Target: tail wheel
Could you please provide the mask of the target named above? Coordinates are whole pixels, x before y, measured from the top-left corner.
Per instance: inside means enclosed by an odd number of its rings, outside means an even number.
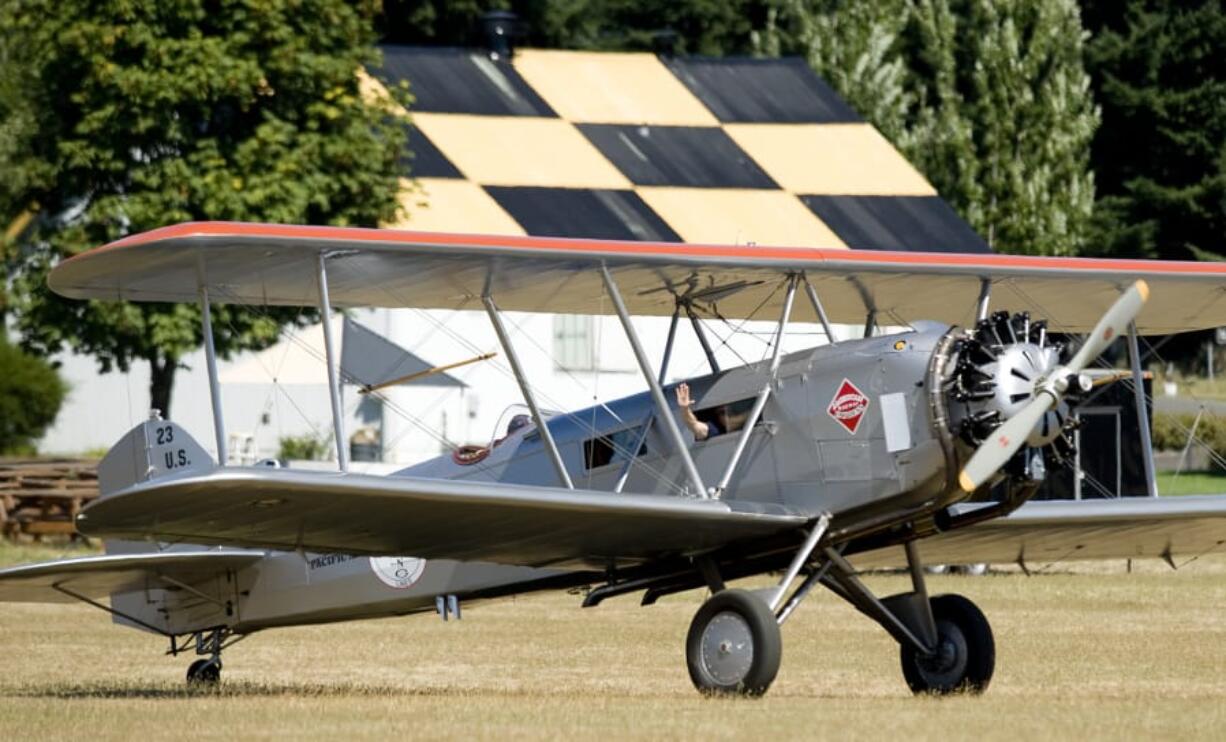
[[[217,685],[220,681],[221,668],[219,660],[211,659],[198,659],[189,666],[186,678],[189,685],[208,686]]]
[[[773,613],[764,601],[753,594],[742,590],[724,590],[714,595],[703,604],[692,621],[687,638],[687,664],[692,681],[699,691],[707,694],[759,696],[765,693],[776,676],[781,662],[782,642],[779,626]]]
[[[992,630],[985,616],[975,604],[963,596],[950,594],[931,598],[931,605],[938,635],[937,650],[932,656],[925,656],[906,644],[901,647],[901,665],[907,684],[914,693],[927,693],[942,695],[963,692],[978,694],[987,689],[994,671],[995,661],[995,648]]]

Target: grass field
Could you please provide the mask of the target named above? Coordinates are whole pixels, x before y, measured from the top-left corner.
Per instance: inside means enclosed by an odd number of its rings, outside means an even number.
[[[1156,476],[1159,493],[1164,496],[1173,496],[1211,494],[1226,494],[1226,473],[1218,471],[1211,472],[1195,471],[1181,472],[1177,477],[1174,472],[1158,472]]]
[[[1009,572],[980,577],[933,576],[932,592],[961,592],[977,600],[994,624],[998,649],[997,674],[986,696],[939,699],[911,697],[900,676],[896,647],[884,632],[826,593],[813,596],[784,627],[784,666],[768,697],[761,700],[707,700],[695,695],[683,666],[684,630],[703,596],[694,592],[640,610],[633,599],[614,600],[596,609],[579,609],[577,598],[560,593],[469,607],[461,623],[426,616],[281,630],[255,635],[227,652],[222,690],[188,693],[181,678],[188,660],[161,657],[161,639],[111,626],[107,617],[85,606],[0,605],[0,739],[62,738],[151,739],[181,738],[306,739],[393,738],[714,738],[963,739],[1220,738],[1226,721],[1226,613],[1226,558],[1205,557],[1175,572],[1159,563],[1105,564],[1031,577]],[[869,583],[882,592],[904,590],[907,583],[899,576],[874,576]]]

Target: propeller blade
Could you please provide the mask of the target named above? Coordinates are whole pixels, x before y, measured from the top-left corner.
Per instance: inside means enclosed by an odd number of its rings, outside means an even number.
[[[979,446],[964,467],[959,476],[959,485],[968,493],[973,492],[994,476],[998,470],[1007,463],[1025,442],[1031,432],[1046,413],[1056,405],[1057,400],[1050,392],[1043,390],[1038,393],[1034,399],[995,430],[990,437]]]
[[[992,478],[1016,453],[1045,414],[1059,403],[1061,395],[1053,384],[1044,384],[1043,388],[1037,390],[1034,399],[995,430],[992,435],[979,446],[959,474],[959,485],[969,494]],[[1126,332],[1129,325],[1136,317],[1150,294],[1145,281],[1138,280],[1118,298],[1099,321],[1070,363],[1056,372],[1066,376],[1079,374],[1105,350],[1116,337]]]
[[[1145,281],[1138,280],[1118,298],[1099,321],[1082,346],[1068,365],[1068,369],[1074,373],[1079,373],[1099,356],[1111,343],[1115,338],[1127,332],[1128,325],[1133,321],[1148,298],[1149,288]]]

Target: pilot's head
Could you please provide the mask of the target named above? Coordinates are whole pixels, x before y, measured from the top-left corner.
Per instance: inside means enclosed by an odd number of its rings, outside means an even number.
[[[505,434],[510,435],[527,426],[530,422],[530,417],[526,414],[517,414],[510,419]]]

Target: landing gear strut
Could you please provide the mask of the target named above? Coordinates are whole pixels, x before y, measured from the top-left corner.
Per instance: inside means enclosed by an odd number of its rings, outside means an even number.
[[[928,598],[923,569],[916,545],[914,541],[904,544],[914,590],[878,600],[856,577],[852,566],[832,549],[825,549],[830,568],[822,583],[874,620],[899,641],[903,675],[913,693],[943,695],[960,692],[981,693],[988,687],[995,667],[995,647],[991,628],[984,614],[968,598],[952,594]]]
[[[710,560],[700,560],[698,565],[714,595],[704,603],[691,623],[686,645],[687,663],[692,682],[704,694],[759,696],[765,693],[776,676],[781,662],[782,644],[780,626],[817,579],[811,575],[796,591],[787,605],[780,609],[787,590],[803,568],[828,528],[831,516],[824,514],[814,522],[804,543],[793,559],[778,587],[763,591],[726,590],[716,567]]]
[[[830,520],[824,515],[814,525],[778,587],[757,591],[725,590],[713,562],[699,563],[713,595],[701,606],[689,629],[686,646],[687,666],[695,687],[704,694],[760,696],[766,692],[778,672],[782,651],[780,627],[817,583],[824,586],[885,628],[899,643],[903,675],[910,689],[917,694],[981,693],[988,687],[995,668],[995,647],[991,627],[981,611],[969,599],[955,594],[928,597],[923,568],[915,542],[905,544],[913,590],[879,599],[859,579],[853,566],[841,555],[841,548],[817,548]],[[788,590],[803,570],[808,575],[788,597]]]

